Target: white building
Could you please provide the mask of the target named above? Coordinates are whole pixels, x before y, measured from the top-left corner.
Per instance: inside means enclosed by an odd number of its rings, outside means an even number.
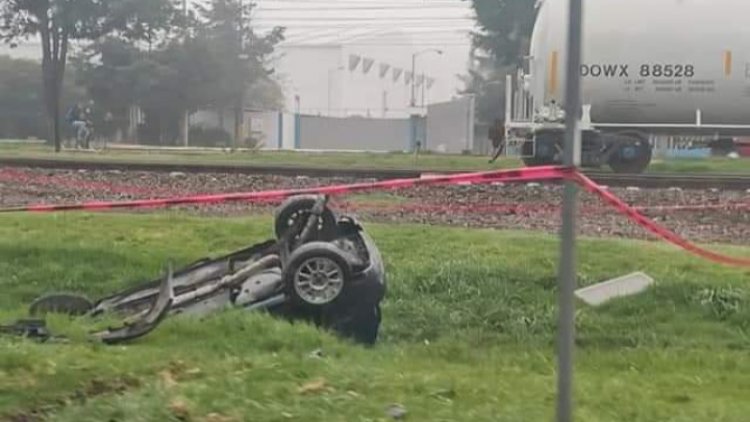
[[[426,104],[453,99],[461,85],[457,74],[464,73],[467,65],[469,46],[468,40],[465,48],[415,46],[404,44],[384,46],[359,40],[357,42],[303,43],[283,44],[277,48],[278,54],[274,62],[276,78],[285,93],[285,107],[287,111],[299,111],[304,114],[339,116],[402,117],[414,113],[423,113]]]

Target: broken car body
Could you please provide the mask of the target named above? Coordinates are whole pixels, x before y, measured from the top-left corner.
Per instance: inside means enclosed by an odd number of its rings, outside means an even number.
[[[122,326],[93,334],[102,341],[111,344],[135,339],[151,332],[168,316],[178,314],[204,315],[229,307],[238,307],[250,310],[263,310],[285,319],[306,321],[362,344],[372,344],[376,341],[381,319],[380,304],[386,290],[384,265],[376,245],[356,220],[348,216],[337,217],[327,205],[327,196],[304,196],[289,197],[277,210],[274,223],[276,238],[215,259],[202,259],[177,270],[169,269],[163,278],[150,281],[92,302],[81,296],[65,294],[53,294],[41,297],[31,305],[30,311],[33,316],[54,312],[93,316],[114,312],[130,320]]]

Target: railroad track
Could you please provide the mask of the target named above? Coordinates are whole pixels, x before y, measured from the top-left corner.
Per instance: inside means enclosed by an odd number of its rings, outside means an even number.
[[[674,188],[689,189],[712,189],[746,191],[750,191],[750,175],[714,174],[695,175],[685,174],[652,173],[642,174],[618,174],[595,172],[585,172],[588,177],[602,185],[617,187],[631,187],[662,189]]]
[[[196,173],[224,173],[293,176],[371,178],[375,179],[416,178],[428,173],[459,173],[459,171],[441,171],[398,169],[338,169],[314,167],[305,168],[288,166],[253,166],[233,164],[213,164],[150,162],[135,162],[95,160],[49,159],[8,157],[0,159],[0,167],[21,167],[76,170],[105,170]],[[665,189],[670,188],[695,189],[750,190],[750,175],[722,174],[704,174],[700,175],[656,173],[640,174],[619,174],[588,171],[586,175],[599,184],[615,187],[629,187]]]

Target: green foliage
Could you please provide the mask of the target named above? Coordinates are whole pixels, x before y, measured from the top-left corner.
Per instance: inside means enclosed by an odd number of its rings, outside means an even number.
[[[74,40],[94,40],[110,34],[115,34],[134,39],[152,39],[158,31],[166,27],[171,5],[170,0],[4,0],[0,5],[0,40],[14,46],[19,40],[38,35],[41,40],[42,50],[42,76],[46,111],[57,152],[61,147],[61,129],[60,120],[61,96],[68,55],[69,43]]]
[[[276,29],[264,37],[257,36],[251,28],[249,18],[253,4],[236,0],[213,0],[206,5],[197,4],[198,14],[183,22],[185,30],[163,36],[158,44],[150,43],[147,52],[122,37],[105,38],[93,44],[76,62],[82,71],[80,81],[97,101],[116,114],[126,115],[130,106],[139,106],[146,114],[146,125],[143,129],[146,140],[169,144],[174,143],[179,133],[179,123],[186,111],[193,112],[203,108],[219,109],[236,107],[244,100],[243,96],[252,96],[246,103],[258,107],[271,107],[279,104],[279,87],[270,79],[271,69],[266,68],[267,57],[282,38],[282,29]]]
[[[494,65],[522,65],[522,57],[526,55],[535,17],[534,0],[473,0],[472,3],[479,27],[481,31],[474,34],[473,39],[474,46],[486,52],[492,60]]]
[[[741,311],[747,296],[742,289],[729,287],[725,288],[709,288],[701,290],[696,296],[697,301],[718,318],[725,319]]]
[[[29,60],[15,59],[5,56],[0,56],[0,138],[11,139],[25,139],[29,137],[44,139],[48,136],[48,128],[45,122],[45,114],[43,86],[41,78],[41,71],[37,62]],[[75,86],[73,78],[69,76],[64,81],[62,96],[64,103],[71,103],[81,98],[83,92]]]
[[[108,326],[109,321],[52,317],[49,322],[55,332],[71,335],[71,343],[43,344],[0,336],[0,419],[29,420],[33,409],[46,412],[50,421],[194,420],[199,421],[332,421],[387,420],[386,409],[397,402],[407,409],[407,421],[524,421],[553,420],[555,390],[556,261],[559,247],[556,237],[507,232],[419,226],[367,224],[386,261],[390,287],[384,307],[383,340],[373,350],[353,346],[303,324],[293,325],[236,309],[206,317],[172,317],[148,336],[125,346],[109,347],[87,342],[84,334],[95,327]],[[746,421],[750,406],[746,399],[750,361],[750,309],[740,306],[727,318],[718,318],[701,303],[702,292],[712,290],[713,304],[746,289],[750,274],[745,270],[713,265],[657,243],[581,239],[579,274],[582,286],[639,268],[656,277],[657,286],[639,296],[615,301],[600,308],[578,307],[575,391],[576,421]],[[188,217],[174,211],[155,215],[98,214],[3,215],[0,230],[0,322],[16,318],[36,295],[49,290],[83,292],[95,298],[159,274],[168,258],[182,265],[202,256],[213,256],[272,236],[269,217],[205,219]]]
[[[528,48],[535,17],[534,0],[471,0],[479,30],[472,35],[473,46],[476,50],[475,59],[475,68],[464,77],[465,85],[464,92],[477,94],[477,119],[480,124],[491,125],[495,119],[504,116],[504,108],[505,74],[514,72],[517,67],[523,64],[523,57],[528,54]]]

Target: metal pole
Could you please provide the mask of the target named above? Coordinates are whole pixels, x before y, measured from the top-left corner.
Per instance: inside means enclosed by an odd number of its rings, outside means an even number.
[[[415,84],[415,69],[416,57],[417,53],[413,53],[412,56],[412,70],[411,91],[411,107],[415,107],[416,103]]]
[[[183,112],[181,129],[182,141],[184,147],[189,147],[189,125],[190,111],[186,109]],[[183,0],[182,4],[183,20],[184,18],[183,27],[183,42],[187,41],[189,28],[188,25],[188,13],[187,0]]]
[[[238,88],[238,95],[235,107],[234,137],[231,150],[234,152],[238,147],[242,136],[244,119],[244,101],[245,89],[244,82],[243,80]],[[239,63],[240,69],[244,71],[244,67],[248,65],[244,61],[245,54],[244,47],[244,12],[244,4],[243,0],[238,0],[238,47],[237,56],[239,59]]]
[[[573,418],[572,380],[573,376],[575,325],[575,301],[574,294],[576,283],[576,227],[577,187],[574,181],[566,179],[563,200],[560,262],[559,267],[559,315],[558,338],[558,381],[557,422],[571,422]],[[570,167],[577,166],[575,149],[579,146],[580,134],[578,127],[579,113],[581,107],[580,88],[580,76],[582,29],[582,0],[570,0],[568,34],[565,102],[566,124],[565,136],[564,165]]]
[[[424,107],[425,107],[425,100],[426,80],[426,75],[422,74],[422,83],[421,87],[422,89],[422,93],[421,106]]]
[[[330,69],[328,70],[327,87],[327,113],[330,118],[331,112],[331,78],[332,70]]]

